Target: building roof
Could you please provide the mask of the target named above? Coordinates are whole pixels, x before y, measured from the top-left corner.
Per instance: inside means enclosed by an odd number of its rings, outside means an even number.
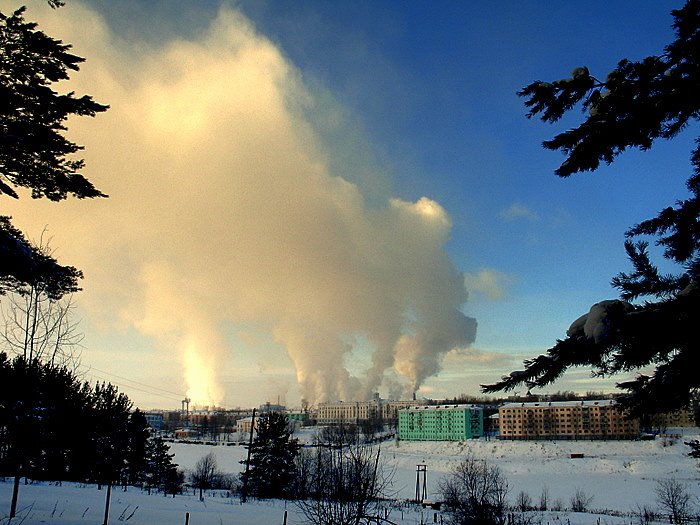
[[[468,409],[477,409],[481,410],[480,406],[469,404],[449,404],[445,405],[424,405],[412,406],[401,409],[400,411],[420,411],[443,410]]]
[[[535,407],[563,407],[586,406],[613,406],[617,404],[615,400],[609,399],[589,400],[567,401],[535,402],[524,402],[520,403],[516,402],[503,404],[500,408],[519,408],[524,407],[528,408]]]

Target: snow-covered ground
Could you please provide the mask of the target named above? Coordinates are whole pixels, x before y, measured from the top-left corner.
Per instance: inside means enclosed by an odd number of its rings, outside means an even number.
[[[682,441],[698,438],[699,430],[695,429],[671,445],[672,440],[638,441],[567,441],[533,442],[478,440],[462,443],[407,442],[388,441],[381,445],[385,466],[395,471],[393,489],[396,498],[411,499],[415,494],[416,464],[426,464],[429,499],[437,499],[437,481],[468,453],[490,460],[503,470],[510,484],[510,500],[514,501],[519,491],[526,491],[536,503],[544,487],[548,490],[550,504],[559,501],[563,507],[568,507],[573,493],[578,489],[593,497],[591,508],[628,512],[642,505],[655,507],[654,487],[657,479],[674,478],[684,483],[693,497],[692,504],[700,510],[700,471],[697,461],[687,457],[688,448]],[[193,495],[166,498],[161,495],[149,495],[131,487],[127,492],[114,490],[111,514],[111,523],[122,521],[134,525],[155,525],[184,523],[186,511],[191,513],[190,525],[241,525],[251,523],[274,524],[283,522],[285,502],[253,502],[241,505],[237,498],[228,498],[221,494],[210,496],[202,503]],[[64,485],[35,484],[21,487],[19,508],[25,524],[46,523],[60,525],[80,525],[102,523],[105,490],[99,491],[93,486]],[[247,449],[242,446],[220,446],[173,443],[171,449],[180,468],[191,469],[198,459],[211,452],[215,454],[220,471],[231,473],[241,472]],[[581,514],[548,514],[543,518],[543,523],[595,524],[600,516]],[[391,510],[392,521],[404,524],[421,524],[421,512],[415,509]],[[9,479],[0,485],[0,525],[6,524],[12,485]],[[288,524],[305,523],[293,504],[287,502]],[[629,523],[630,519],[602,516],[599,523],[616,524]],[[432,522],[432,511],[422,511],[423,520]],[[299,437],[305,442],[311,437],[302,432]],[[583,454],[584,458],[572,459],[571,453]]]

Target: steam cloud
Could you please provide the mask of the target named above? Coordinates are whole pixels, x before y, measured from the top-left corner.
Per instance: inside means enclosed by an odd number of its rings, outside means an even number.
[[[441,205],[425,197],[413,202],[387,198],[382,206],[369,206],[360,186],[332,174],[329,159],[332,153],[310,124],[315,100],[301,82],[299,73],[270,41],[255,32],[249,21],[236,10],[222,9],[211,27],[195,41],[171,40],[155,50],[120,40],[93,11],[75,1],[55,12],[43,8],[27,13],[49,33],[74,44],[75,52],[89,59],[68,87],[112,106],[106,114],[69,123],[71,138],[86,146],[87,176],[111,198],[94,202],[70,200],[57,205],[24,198],[5,207],[23,229],[36,232],[49,223],[62,259],[83,269],[87,277],[79,302],[84,309],[110,326],[129,326],[158,341],[163,352],[178,353],[189,394],[197,403],[220,402],[225,393],[218,373],[231,354],[224,327],[254,324],[273,335],[292,360],[302,395],[310,401],[366,398],[381,386],[396,394],[396,381],[406,394],[440,369],[443,356],[452,349],[468,347],[475,339],[476,321],[458,310],[467,299],[463,281],[443,249],[452,225]],[[361,377],[351,374],[344,362],[359,344],[371,353],[371,363]]]

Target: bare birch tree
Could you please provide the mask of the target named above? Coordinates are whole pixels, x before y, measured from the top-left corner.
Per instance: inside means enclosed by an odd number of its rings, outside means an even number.
[[[44,284],[37,282],[20,287],[0,301],[0,320],[2,324],[0,336],[0,344],[8,354],[20,355],[29,361],[34,359],[54,365],[75,369],[79,366],[81,343],[84,335],[78,330],[79,324],[73,317],[75,307],[71,294],[60,298],[55,298],[48,293]],[[38,247],[40,253],[51,257],[52,252],[49,241],[43,241],[43,235]]]

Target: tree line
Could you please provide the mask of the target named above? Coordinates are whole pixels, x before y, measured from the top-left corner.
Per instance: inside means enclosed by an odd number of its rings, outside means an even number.
[[[98,383],[93,386],[86,382],[81,382],[70,369],[22,356],[11,357],[0,351],[0,476],[14,477],[15,483],[11,509],[15,510],[20,479],[73,481],[108,485],[141,485],[174,494],[179,491],[184,477],[174,464],[167,445],[158,438],[151,438],[145,416],[139,409],[132,410],[133,403],[111,383]]]

